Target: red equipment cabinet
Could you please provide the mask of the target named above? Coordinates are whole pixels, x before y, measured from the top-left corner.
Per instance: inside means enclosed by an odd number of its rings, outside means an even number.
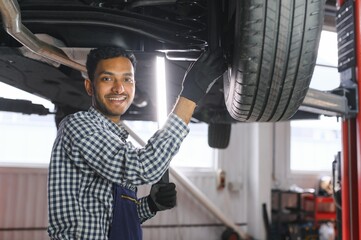
[[[317,196],[313,194],[304,194],[302,197],[302,202],[303,208],[305,212],[304,216],[306,220],[310,220],[314,221],[314,226],[319,226],[320,222],[327,221],[336,221],[336,210],[335,203],[333,197],[321,196]]]

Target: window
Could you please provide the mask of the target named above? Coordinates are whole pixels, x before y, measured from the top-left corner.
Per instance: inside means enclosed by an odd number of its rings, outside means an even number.
[[[208,124],[204,123],[192,123],[188,126],[190,127],[190,132],[184,141],[180,149],[179,153],[171,163],[172,166],[179,167],[186,167],[199,168],[211,170],[214,170],[216,166],[217,154],[218,153],[217,149],[210,148],[208,145]]]
[[[321,90],[331,90],[339,87],[340,83],[340,77],[338,73],[337,67],[338,63],[337,35],[335,32],[323,31],[322,30],[321,37],[318,52],[316,64],[310,85],[310,88]]]
[[[320,171],[331,172],[332,168],[332,163],[338,151],[341,151],[341,122],[334,117],[321,117],[321,120],[313,120],[291,121],[291,153],[290,160],[291,158],[290,167],[291,171]]]
[[[52,147],[56,134],[56,130],[54,116],[50,115],[45,116],[29,115],[24,115],[20,113],[4,112],[0,112],[0,130],[1,134],[0,141],[0,149],[1,153],[0,162],[4,165],[21,166],[48,165]]]
[[[42,116],[36,115],[27,115],[19,113],[0,111],[0,149],[1,153],[0,158],[1,165],[22,166],[31,166],[38,165],[47,166],[49,162],[51,150],[56,134],[56,127],[53,115]],[[0,83],[0,97],[9,98],[14,98],[15,95],[17,99],[28,99],[34,103],[41,104],[53,111],[54,107],[52,103],[46,100],[28,93],[2,83]]]
[[[341,151],[341,122],[335,117],[325,117],[321,116],[320,120],[299,120],[291,121],[291,133],[290,168],[292,172],[302,171],[313,172],[325,171],[330,172],[332,169],[332,162],[338,151]],[[324,91],[335,89],[340,86],[340,79],[337,68],[338,61],[337,54],[337,34],[334,32],[322,31],[318,54],[317,62],[311,82],[310,87],[316,89]]]

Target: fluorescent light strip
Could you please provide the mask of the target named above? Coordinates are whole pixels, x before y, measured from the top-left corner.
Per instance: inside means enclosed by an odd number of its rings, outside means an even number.
[[[157,92],[157,115],[158,127],[162,126],[165,122],[167,118],[167,107],[166,90],[165,69],[165,61],[164,57],[161,57],[157,56],[156,61],[156,66]]]

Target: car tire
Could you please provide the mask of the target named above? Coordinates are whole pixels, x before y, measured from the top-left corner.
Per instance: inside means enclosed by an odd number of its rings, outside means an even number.
[[[223,79],[225,100],[228,111],[232,117],[238,121],[247,122],[272,122],[289,119],[298,109],[307,93],[316,61],[321,30],[323,25],[324,8],[325,0],[316,1],[312,0],[299,1],[295,0],[284,1],[278,0],[267,1],[259,0],[243,0],[236,2],[234,43],[230,52],[232,52],[230,67]]]
[[[208,145],[213,148],[221,149],[225,149],[228,147],[230,138],[231,130],[231,124],[225,123],[211,123],[209,124],[208,125]]]

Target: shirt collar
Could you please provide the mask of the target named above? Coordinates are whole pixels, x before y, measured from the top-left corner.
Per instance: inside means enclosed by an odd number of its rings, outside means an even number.
[[[95,116],[101,122],[113,132],[117,133],[118,136],[124,141],[128,138],[129,134],[119,122],[119,125],[115,123],[110,120],[100,112],[97,110],[92,106],[89,108],[89,112]]]

